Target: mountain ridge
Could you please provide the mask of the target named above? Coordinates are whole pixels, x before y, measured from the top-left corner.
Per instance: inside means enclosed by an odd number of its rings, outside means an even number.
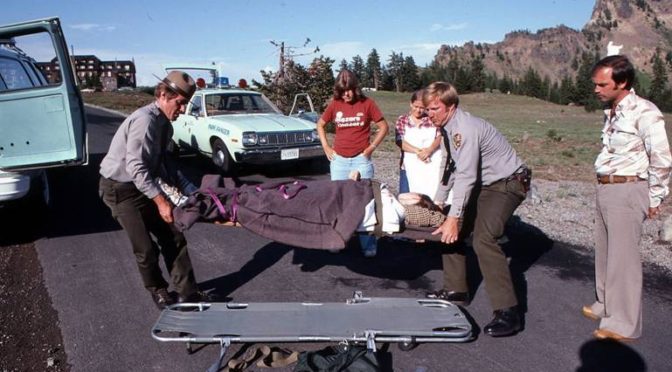
[[[534,33],[527,30],[518,30],[507,33],[502,41],[494,43],[480,43],[468,42],[460,46],[441,45],[435,57],[435,63],[445,67],[452,58],[461,64],[467,64],[475,58],[480,57],[487,72],[496,74],[499,79],[506,76],[515,80],[521,79],[531,66],[541,77],[547,77],[552,81],[560,81],[564,76],[574,77],[584,53],[597,54],[601,57],[606,56],[608,42],[623,46],[619,53],[629,57],[638,70],[651,74],[651,60],[657,52],[661,53],[661,58],[668,61],[668,72],[672,58],[672,0],[596,0],[591,16],[580,31],[563,25],[541,29]]]

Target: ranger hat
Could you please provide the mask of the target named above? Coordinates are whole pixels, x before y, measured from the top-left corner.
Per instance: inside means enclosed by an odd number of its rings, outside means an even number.
[[[186,73],[178,70],[174,70],[169,73],[162,81],[162,83],[166,84],[170,90],[181,95],[186,98],[190,99],[194,93],[196,89],[196,85],[192,77]]]

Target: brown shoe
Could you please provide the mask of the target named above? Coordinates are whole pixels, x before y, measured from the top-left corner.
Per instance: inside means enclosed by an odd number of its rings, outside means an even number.
[[[165,309],[171,305],[175,303],[174,299],[168,292],[166,288],[148,288],[155,304],[159,310]]]
[[[599,340],[612,340],[622,342],[632,342],[637,339],[626,337],[606,329],[601,328],[594,331],[593,334],[594,337]]]
[[[599,321],[601,317],[594,313],[591,308],[590,306],[583,306],[581,310],[583,316],[591,320],[598,321]]]

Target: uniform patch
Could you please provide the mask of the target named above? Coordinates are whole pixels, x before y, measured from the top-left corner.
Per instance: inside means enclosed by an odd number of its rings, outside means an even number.
[[[461,147],[462,141],[462,137],[460,133],[457,133],[453,135],[452,140],[453,138],[453,143],[455,148],[458,149]]]

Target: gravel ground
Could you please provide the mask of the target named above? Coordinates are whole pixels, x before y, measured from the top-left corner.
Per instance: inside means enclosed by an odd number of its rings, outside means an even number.
[[[550,181],[538,179],[533,179],[531,193],[515,213],[524,223],[532,225],[539,229],[553,240],[568,243],[581,249],[588,255],[592,255],[593,249],[593,231],[595,196],[595,184],[587,182],[563,181]],[[643,262],[647,264],[662,268],[667,274],[672,274],[672,244],[661,241],[659,237],[664,221],[671,218],[672,203],[669,199],[664,206],[663,215],[654,220],[646,220],[642,240],[640,244]],[[398,154],[389,152],[379,152],[374,154],[375,170],[375,177],[388,183],[395,192],[398,188]]]

